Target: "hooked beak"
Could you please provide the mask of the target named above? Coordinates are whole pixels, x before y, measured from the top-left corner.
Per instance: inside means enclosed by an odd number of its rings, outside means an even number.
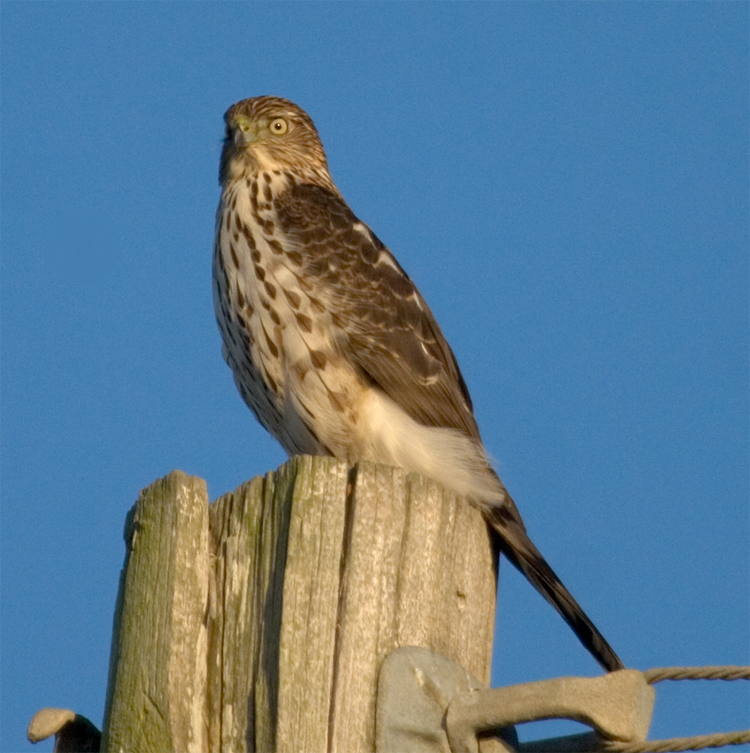
[[[241,115],[233,118],[230,124],[233,134],[234,146],[239,149],[250,145],[254,143],[258,140],[258,135],[257,130],[252,121]]]

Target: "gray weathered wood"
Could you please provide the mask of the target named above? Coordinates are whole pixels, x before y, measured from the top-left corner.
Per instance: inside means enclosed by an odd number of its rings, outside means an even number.
[[[204,623],[208,585],[208,514],[205,482],[174,471],[142,492],[126,523],[126,559],[121,578],[115,615],[102,745],[102,751],[179,751],[203,753],[207,750],[205,700],[207,633]]]
[[[419,645],[439,652],[488,682],[495,606],[495,574],[488,531],[480,513],[432,482],[390,467],[362,463],[352,468],[332,458],[298,457],[286,462],[278,471],[250,481],[209,506],[207,526],[197,525],[198,513],[182,513],[184,505],[169,500],[192,498],[201,482],[177,473],[145,490],[134,512],[135,543],[126,563],[115,629],[105,736],[111,750],[193,750],[188,745],[203,743],[202,750],[307,753],[374,753],[376,682],[383,658],[400,645]],[[140,744],[122,747],[124,730],[136,721],[153,723],[154,732],[141,733]],[[202,585],[165,571],[186,568]],[[179,717],[187,727],[180,741],[172,721]],[[169,682],[178,677],[183,685],[181,697]],[[185,557],[176,556],[177,541],[186,548]],[[155,513],[160,504],[176,512]],[[183,675],[194,666],[194,677]],[[171,660],[171,670],[159,665]],[[155,546],[154,554],[140,551]]]

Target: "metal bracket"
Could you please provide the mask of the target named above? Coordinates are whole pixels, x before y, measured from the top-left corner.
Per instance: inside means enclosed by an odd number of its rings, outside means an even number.
[[[380,672],[377,709],[376,750],[380,753],[487,753],[491,750],[524,753],[563,751],[594,751],[601,748],[600,740],[645,741],[653,709],[654,691],[637,670],[624,670],[593,678],[569,677],[485,690],[479,681],[458,664],[427,649],[416,647],[403,647],[386,657]],[[513,724],[553,718],[571,719],[591,726],[596,732],[587,734],[530,743],[518,743]]]

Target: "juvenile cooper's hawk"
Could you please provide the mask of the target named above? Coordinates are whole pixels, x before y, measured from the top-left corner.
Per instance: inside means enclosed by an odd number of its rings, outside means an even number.
[[[267,96],[244,100],[228,109],[219,177],[222,193],[217,213],[213,276],[215,310],[224,345],[223,352],[240,394],[262,425],[292,454],[330,455],[351,462],[366,460],[393,465],[433,478],[479,507],[498,534],[503,553],[561,614],[587,649],[610,672],[624,666],[530,540],[516,506],[486,458],[468,391],[452,352],[423,297],[386,247],[352,212],[333,183],[319,136],[308,114],[287,100]]]

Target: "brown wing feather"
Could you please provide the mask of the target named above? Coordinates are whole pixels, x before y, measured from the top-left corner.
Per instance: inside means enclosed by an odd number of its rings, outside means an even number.
[[[306,184],[293,187],[277,200],[279,223],[289,239],[302,252],[304,273],[311,281],[316,279],[336,289],[338,304],[333,312],[341,329],[340,350],[368,382],[379,389],[422,425],[455,428],[476,439],[479,435],[468,390],[455,358],[432,313],[413,283],[386,247],[371,233],[362,232],[355,227],[359,221],[341,197],[322,187]]]

